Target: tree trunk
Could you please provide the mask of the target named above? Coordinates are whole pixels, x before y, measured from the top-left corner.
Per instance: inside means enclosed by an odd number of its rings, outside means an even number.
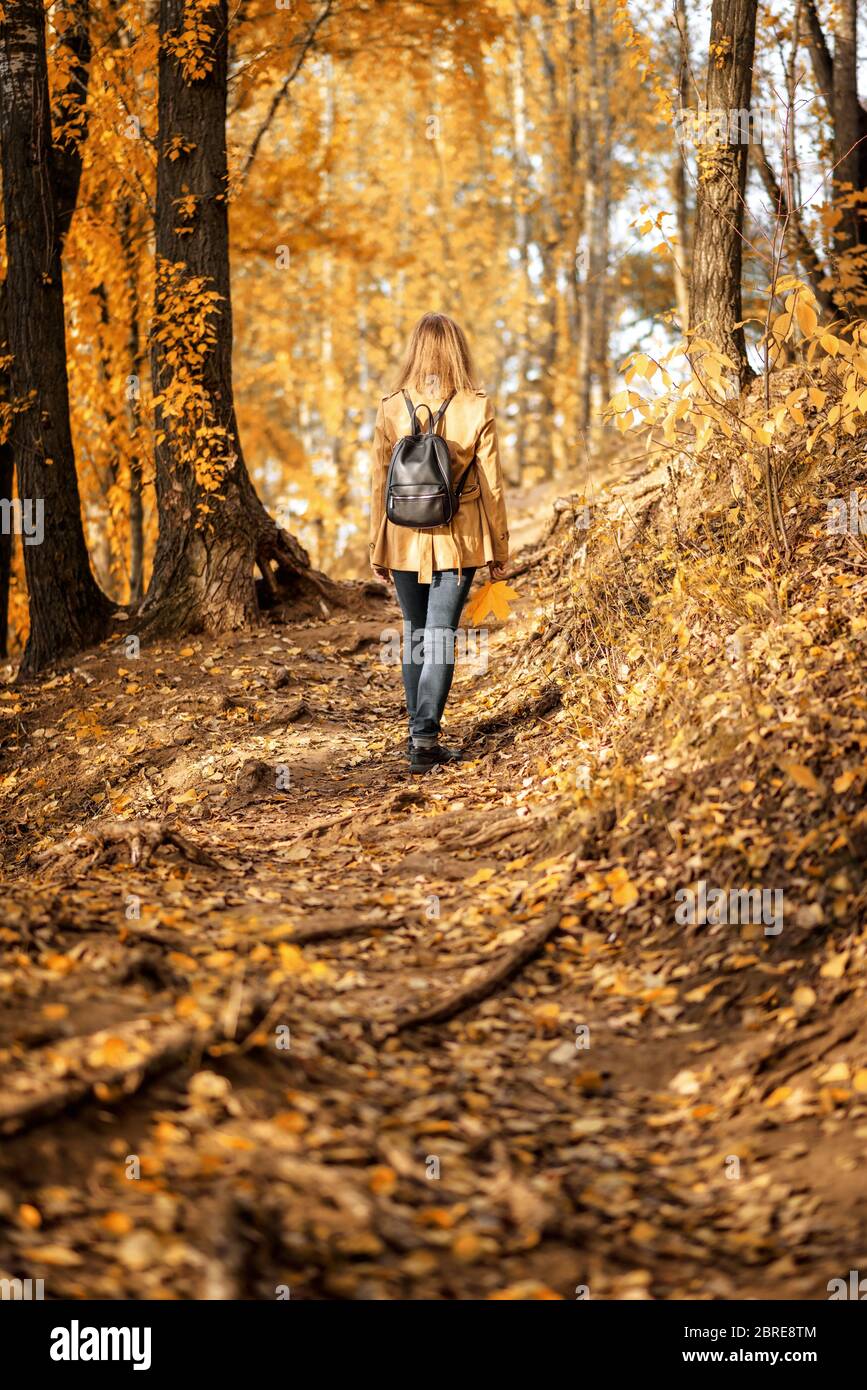
[[[739,384],[743,386],[752,374],[747,361],[743,328],[737,326],[742,319],[741,281],[744,198],[749,148],[736,113],[750,110],[757,0],[713,0],[707,85],[707,108],[726,128],[716,132],[714,119],[700,126],[699,169],[690,305],[690,328],[730,359]]]
[[[107,630],[113,606],[93,579],[84,536],[69,417],[61,251],[62,232],[71,217],[68,188],[63,189],[60,210],[56,206],[43,7],[40,0],[8,0],[0,25],[0,145],[8,259],[6,302],[12,397],[19,407],[12,424],[11,440],[17,471],[19,496],[37,517],[42,505],[44,534],[39,542],[23,544],[30,610],[30,631],[21,669],[27,674],[101,639]]]
[[[689,328],[689,296],[690,230],[689,225],[686,152],[682,140],[679,144],[678,156],[672,166],[672,191],[675,211],[678,245],[673,264],[676,301],[681,330],[685,334]],[[674,14],[678,37],[678,112],[681,116],[691,105],[689,82],[690,52],[688,22],[685,0],[674,0]]]
[[[14,533],[11,526],[3,525],[0,529],[0,658],[8,657],[8,637],[9,603],[13,553],[13,541]],[[14,457],[12,448],[8,441],[0,444],[0,499],[12,502],[14,471]],[[6,315],[6,280],[0,282],[0,355],[5,357],[8,353],[8,335]],[[8,371],[3,369],[0,373],[0,404],[5,405],[11,400],[11,385]]]
[[[538,426],[540,463],[549,478],[559,471],[561,438],[555,427],[558,395],[558,356],[560,348],[559,290],[564,230],[562,211],[562,166],[558,136],[564,103],[559,81],[556,58],[558,37],[557,26],[559,17],[557,0],[547,0],[547,7],[542,10],[538,40],[545,75],[544,196],[537,213],[539,225],[537,240],[543,269],[542,280],[543,301],[541,331]]]
[[[11,528],[4,527],[0,533],[0,658],[8,658],[8,640],[9,604],[13,551],[13,532]],[[13,450],[7,442],[0,445],[0,499],[12,499],[14,471]]]
[[[859,189],[861,116],[857,92],[857,25],[856,0],[837,0],[835,44],[833,66],[833,132],[834,181],[839,193],[844,199]],[[864,225],[863,216],[856,205],[842,208],[842,219],[835,232],[837,255],[849,253],[861,242]]]
[[[528,468],[529,412],[527,399],[531,341],[530,330],[530,301],[532,289],[529,273],[530,224],[529,212],[530,190],[530,168],[527,151],[525,20],[519,4],[515,3],[515,49],[511,75],[512,119],[511,154],[516,246],[518,254],[518,275],[519,297],[518,311],[515,315],[515,373],[517,385],[517,410],[515,418],[515,453],[513,474],[507,481],[519,487],[524,469]]]
[[[611,291],[609,274],[610,236],[612,117],[609,93],[614,71],[613,9],[606,3],[599,5],[589,0],[586,11],[588,30],[584,72],[585,98],[582,126],[584,192],[583,223],[585,275],[581,296],[578,379],[578,418],[582,433],[586,432],[610,395],[610,331]]]
[[[595,330],[599,315],[598,302],[601,286],[598,274],[598,248],[596,240],[601,192],[601,171],[599,165],[599,119],[600,91],[597,17],[593,0],[588,0],[587,13],[588,34],[585,61],[585,98],[581,121],[584,162],[583,210],[584,278],[580,295],[581,313],[579,337],[578,390],[578,419],[582,435],[588,430],[591,417],[591,398],[593,379],[593,354]]]
[[[197,36],[194,52],[178,43],[186,17],[184,0],[160,0],[160,19],[156,241],[157,277],[151,359],[155,407],[155,478],[159,517],[159,535],[149,589],[140,611],[147,631],[225,631],[253,623],[259,616],[253,564],[259,566],[267,592],[276,597],[281,582],[289,596],[312,589],[336,598],[336,588],[310,570],[307,552],[270,518],[255,492],[244,463],[234,407],[231,370],[232,342],[226,138],[228,0],[197,10]]]
[[[129,299],[129,320],[127,344],[128,373],[125,393],[127,424],[130,442],[128,491],[129,501],[129,551],[128,570],[129,600],[131,604],[140,603],[144,592],[144,517],[142,487],[142,438],[141,397],[144,356],[140,331],[140,297],[135,252],[132,240],[132,205],[129,198],[122,204],[119,221],[120,240],[124,261],[126,282]]]
[[[54,192],[56,234],[62,246],[68,232],[77,203],[82,171],[82,153],[88,122],[87,100],[91,55],[89,0],[62,0],[58,7],[64,22],[59,44],[66,50],[67,83],[56,95],[55,104],[62,131],[54,145],[52,155],[52,181]]]
[[[613,8],[608,4],[603,9],[605,28],[605,44],[602,68],[600,113],[600,148],[601,168],[600,193],[597,202],[597,222],[594,240],[597,250],[596,274],[599,280],[599,289],[596,299],[596,318],[593,331],[593,358],[600,414],[611,396],[610,325],[612,306],[612,287],[610,273],[613,125],[611,94],[615,82],[616,60],[616,46],[613,28]]]
[[[855,0],[842,0],[838,13],[835,54],[832,58],[814,0],[803,0],[802,12],[806,20],[807,37],[815,76],[834,129],[833,149],[835,165],[834,182],[850,181],[859,192],[867,189],[867,112],[857,96],[857,17]],[[856,211],[850,210],[838,230],[837,247],[844,250],[854,244],[851,237],[866,241],[865,226],[867,215],[862,207]],[[852,152],[853,132],[858,145]]]

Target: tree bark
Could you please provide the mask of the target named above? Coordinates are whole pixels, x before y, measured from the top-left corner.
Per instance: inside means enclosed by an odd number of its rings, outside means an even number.
[[[336,598],[336,587],[311,570],[305,550],[273,521],[258,499],[244,462],[234,407],[231,368],[233,332],[230,280],[226,130],[228,0],[196,11],[198,46],[193,59],[179,44],[186,16],[184,0],[160,0],[156,237],[157,285],[151,347],[152,380],[155,393],[155,477],[160,529],[150,585],[140,611],[146,631],[226,631],[254,623],[259,615],[253,565],[259,566],[266,590],[276,597],[281,584],[288,597],[312,589]],[[192,345],[181,310],[186,303],[192,321],[202,314],[203,296],[211,291],[218,296],[209,310],[213,332]],[[186,382],[196,396],[192,415],[180,401],[176,390]]]
[[[13,552],[13,541],[14,533],[11,527],[1,526],[0,531],[0,658],[8,657],[8,639],[9,605]],[[11,501],[13,492],[14,470],[14,457],[11,445],[8,441],[0,444],[0,499]],[[0,356],[8,355],[8,335],[6,311],[6,280],[0,282]],[[8,371],[4,370],[0,372],[0,405],[7,405],[11,399],[11,384]]]
[[[708,113],[719,113],[726,126],[724,132],[715,132],[713,121],[700,127],[699,168],[690,304],[690,328],[731,360],[736,378],[742,387],[752,374],[747,361],[743,328],[737,326],[743,318],[741,280],[744,201],[749,146],[741,137],[740,122],[732,114],[750,110],[757,0],[713,0],[706,102]]]
[[[120,237],[129,302],[129,321],[127,345],[128,377],[125,392],[127,423],[130,442],[128,490],[129,502],[129,547],[128,578],[130,604],[140,603],[144,593],[144,518],[142,487],[142,446],[141,389],[145,356],[140,333],[140,304],[137,269],[132,238],[132,204],[127,198],[122,205],[119,219]]]
[[[578,397],[578,416],[580,431],[585,435],[590,425],[592,397],[594,331],[598,318],[598,300],[601,288],[598,272],[598,248],[596,235],[601,193],[601,179],[599,143],[599,117],[600,95],[598,41],[598,27],[594,0],[589,0],[586,13],[588,29],[585,62],[585,96],[581,122],[581,141],[584,158],[583,181],[583,199],[584,279],[580,295],[581,315],[579,332]]]
[[[857,92],[857,23],[856,0],[836,0],[836,29],[833,68],[833,125],[834,181],[842,198],[860,188],[860,152],[858,145],[861,132],[861,112]],[[835,232],[837,254],[850,252],[863,241],[864,219],[857,206],[842,208],[842,219]]]
[[[561,458],[562,440],[555,426],[558,396],[558,358],[560,349],[559,290],[565,232],[563,214],[563,167],[559,134],[564,104],[557,61],[559,11],[558,0],[547,0],[541,12],[537,39],[545,80],[543,164],[545,197],[539,202],[536,215],[538,224],[536,239],[542,264],[542,295],[538,386],[537,443],[538,461],[548,478],[557,473]]]
[[[609,321],[611,302],[609,271],[610,240],[612,115],[609,91],[614,72],[613,12],[610,5],[587,0],[587,43],[584,73],[585,97],[582,126],[584,165],[583,231],[586,250],[579,342],[578,415],[581,430],[584,434],[610,394]]]
[[[595,240],[598,251],[598,263],[596,271],[600,283],[596,306],[596,319],[593,332],[594,373],[596,378],[600,412],[612,394],[610,351],[610,321],[612,306],[612,286],[610,272],[612,181],[613,119],[611,95],[615,80],[617,47],[613,29],[614,11],[609,4],[604,9],[605,45],[602,57],[602,71],[600,117],[600,149],[602,173],[599,199],[597,203],[597,224]]]
[[[41,542],[23,544],[30,610],[30,631],[21,669],[27,675],[104,637],[114,608],[93,579],[83,529],[69,417],[61,248],[62,237],[73,212],[65,189],[56,205],[43,8],[40,0],[8,0],[0,24],[0,141],[8,262],[6,296],[11,392],[16,409],[10,437],[17,471],[19,497],[36,508],[42,503],[44,532]]]
[[[814,0],[805,0],[803,12],[807,21],[807,40],[810,48],[813,68],[817,83],[827,106],[829,116],[833,117],[834,97],[833,62],[821,24]]]
[[[678,157],[672,166],[672,186],[677,230],[678,246],[673,262],[675,291],[678,315],[682,333],[689,330],[689,274],[687,268],[690,262],[690,236],[687,183],[687,161],[684,146],[679,142]],[[688,22],[685,0],[674,0],[674,14],[678,37],[678,111],[683,114],[691,105],[689,85],[690,56]]]
[[[13,531],[4,527],[0,535],[0,658],[7,658],[9,653],[8,642],[9,606],[13,551]],[[11,499],[13,490],[14,464],[12,447],[7,443],[2,443],[0,447],[0,498]]]
[[[837,50],[832,58],[814,0],[803,0],[803,13],[807,23],[807,35],[815,78],[834,128],[834,165],[850,151],[853,131],[858,142],[856,151],[857,171],[853,177],[854,162],[851,158],[846,161],[847,175],[841,174],[839,166],[835,168],[835,181],[850,179],[859,190],[867,189],[867,112],[859,99],[857,89],[857,18],[855,0],[844,0],[838,12],[842,36],[842,47],[838,29]],[[867,218],[862,208],[858,214],[860,238],[865,239],[864,223]],[[848,133],[846,137],[837,126],[838,106]],[[837,71],[837,55],[842,59],[842,75]],[[848,233],[844,224],[843,235]]]
[[[91,56],[89,0],[65,0],[58,8],[66,21],[60,44],[67,50],[68,82],[55,98],[56,117],[61,128],[54,145],[52,179],[54,191],[56,233],[62,246],[68,232],[78,199],[82,170],[82,152],[87,129],[87,101]]]
[[[530,307],[532,288],[529,272],[530,234],[530,166],[527,151],[526,20],[520,5],[514,0],[515,46],[511,75],[512,121],[511,155],[515,225],[515,240],[518,254],[519,312],[515,315],[516,327],[515,372],[519,396],[519,406],[515,419],[515,458],[514,475],[508,481],[519,487],[523,471],[530,464],[529,447],[531,432],[528,427],[528,412],[526,401],[531,354]]]

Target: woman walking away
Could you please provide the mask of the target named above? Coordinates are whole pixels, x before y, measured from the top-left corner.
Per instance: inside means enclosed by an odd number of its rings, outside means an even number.
[[[453,678],[455,633],[476,569],[487,562],[492,582],[504,578],[508,554],[508,528],[493,406],[477,383],[466,336],[454,321],[440,314],[427,314],[415,325],[393,393],[381,400],[375,426],[371,503],[371,564],[377,577],[394,583],[404,619],[402,670],[409,724],[408,752],[411,772],[420,773],[461,756],[439,744],[442,716]]]

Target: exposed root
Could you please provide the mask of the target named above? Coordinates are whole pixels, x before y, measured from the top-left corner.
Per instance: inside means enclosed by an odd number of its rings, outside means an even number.
[[[60,1049],[56,1045],[27,1055],[24,1062],[30,1064],[20,1077],[20,1088],[8,1089],[0,1090],[0,1133],[11,1134],[72,1109],[95,1096],[102,1106],[119,1102],[138,1090],[144,1080],[167,1070],[228,1037],[234,1037],[240,1023],[246,1029],[263,1016],[274,1001],[274,993],[264,995],[257,991],[237,1008],[222,1010],[206,1030],[171,1019],[140,1019],[110,1031],[72,1040],[64,1046],[64,1054],[79,1045],[76,1054],[67,1064],[80,1066],[84,1074],[55,1080]],[[102,1057],[116,1052],[121,1056],[116,1064],[105,1064]]]
[[[345,811],[329,816],[318,818],[308,824],[289,844],[294,845],[323,831],[346,823],[354,819],[368,823],[370,819],[364,817],[357,806]],[[422,792],[411,789],[400,789],[380,803],[378,820],[385,820],[394,812],[409,806],[416,806],[425,804],[425,797]]]
[[[560,706],[562,697],[559,687],[552,683],[547,685],[540,695],[506,709],[500,714],[478,721],[473,730],[471,741],[481,737],[508,729],[519,723],[538,720]]]
[[[147,867],[157,849],[163,846],[174,847],[187,861],[221,871],[225,866],[208,851],[197,845],[166,821],[156,822],[131,820],[107,822],[65,843],[42,857],[44,861],[57,857],[67,865],[83,852],[91,851],[85,867],[91,868],[106,862],[120,846],[128,848],[132,867]]]
[[[336,924],[324,924],[299,927],[288,936],[282,939],[292,944],[301,944],[340,939],[356,935],[367,934],[387,926],[387,923],[377,922],[354,921],[350,923]]]
[[[374,1037],[380,1039],[424,1025],[445,1022],[492,995],[500,986],[521,970],[526,963],[539,953],[558,927],[562,916],[562,909],[558,906],[545,914],[538,923],[528,929],[513,948],[503,953],[473,981],[443,995],[437,1000],[416,1010],[409,1010],[373,1027]]]

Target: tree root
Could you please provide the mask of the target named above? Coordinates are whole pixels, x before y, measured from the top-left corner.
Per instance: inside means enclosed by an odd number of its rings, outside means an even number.
[[[279,526],[268,514],[257,500],[260,526],[255,548],[255,561],[262,578],[257,590],[260,609],[265,609],[305,597],[314,597],[327,615],[331,606],[346,608],[351,597],[350,587],[336,582],[311,567],[308,554],[294,537]]]
[[[470,742],[485,736],[512,728],[516,724],[535,720],[541,718],[560,706],[562,698],[561,692],[556,684],[551,683],[537,696],[505,710],[500,714],[478,721],[472,732]]]
[[[373,1035],[378,1040],[428,1024],[445,1022],[492,995],[499,987],[522,969],[525,964],[541,951],[545,944],[558,928],[562,915],[560,905],[549,910],[534,926],[529,927],[515,947],[503,953],[475,981],[442,995],[439,999],[418,1009],[396,1014],[391,1020],[373,1025]]]
[[[492,824],[488,821],[473,835],[452,835],[441,837],[439,842],[443,847],[463,850],[478,849],[504,840],[519,832],[534,828],[556,818],[547,810],[542,814],[532,815],[518,819],[511,813]]]
[[[323,924],[297,927],[290,935],[281,939],[293,945],[333,940],[369,933],[388,926],[388,923],[356,921],[351,923],[337,924]]]
[[[60,1081],[50,1079],[56,1072],[57,1046],[46,1049],[49,1054],[28,1076],[35,1076],[38,1085],[25,1093],[0,1090],[0,1134],[13,1134],[73,1109],[96,1096],[101,1105],[117,1103],[137,1091],[145,1080],[170,1069],[195,1053],[204,1051],[217,1042],[234,1037],[239,1027],[250,1028],[269,1011],[276,994],[254,991],[243,1006],[223,1009],[206,1030],[168,1019],[155,1022],[150,1018],[109,1030],[111,1042],[125,1044],[133,1055],[117,1064],[97,1067],[89,1076],[67,1077]],[[87,1066],[87,1055],[99,1047],[106,1033],[69,1040],[79,1043]],[[144,1056],[140,1049],[141,1039],[146,1038],[150,1051]]]
[[[331,816],[321,817],[313,821],[293,838],[289,845],[295,845],[320,832],[346,823],[354,819],[369,825],[370,818],[365,813],[363,808],[357,806]],[[425,801],[424,792],[402,788],[395,792],[382,803],[381,811],[385,816],[409,806],[423,805]]]
[[[174,847],[190,862],[221,871],[225,866],[209,852],[194,843],[167,822],[154,822],[131,820],[107,822],[51,851],[41,858],[51,858],[58,854],[67,862],[83,851],[92,851],[85,867],[90,868],[105,862],[117,847],[126,845],[130,854],[130,862],[133,867],[147,867],[156,850],[162,846]]]

